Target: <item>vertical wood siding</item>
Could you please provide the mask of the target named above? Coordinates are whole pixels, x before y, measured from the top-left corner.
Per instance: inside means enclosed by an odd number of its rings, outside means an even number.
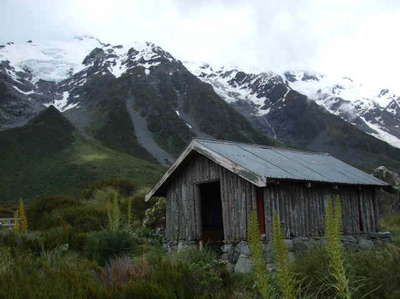
[[[166,238],[169,240],[199,240],[201,237],[201,219],[200,196],[197,184],[212,181],[219,180],[221,189],[221,195],[222,211],[225,240],[231,242],[246,239],[247,225],[247,217],[251,209],[256,207],[256,187],[250,183],[241,178],[204,157],[197,154],[181,168],[177,172],[169,183],[166,198]]]
[[[264,188],[265,214],[265,218],[267,238],[270,238],[272,225],[272,212],[275,211],[279,214],[284,232],[287,238],[292,238],[298,236],[320,236],[324,234],[324,221],[325,199],[327,195],[335,196],[338,195],[342,200],[342,217],[343,225],[342,230],[344,234],[354,234],[366,232],[373,232],[377,230],[378,211],[374,188],[370,187],[359,188],[355,186],[341,186],[335,191],[331,185],[322,185],[314,184],[309,188],[304,184],[287,182],[282,182],[278,184],[271,184]]]
[[[324,220],[325,196],[337,194],[342,198],[343,233],[348,234],[366,232],[372,232],[377,230],[378,209],[374,187],[340,186],[336,191],[330,184],[312,184],[310,188],[303,183],[287,182],[271,183],[265,188],[259,189],[250,183],[201,155],[193,154],[176,172],[168,183],[166,195],[166,239],[171,240],[199,240],[201,236],[201,208],[198,184],[216,180],[220,181],[222,210],[225,241],[230,242],[245,240],[247,235],[247,224],[250,211],[257,208],[257,192],[261,193],[264,200],[265,230],[267,238],[271,238],[272,218],[272,211],[278,211],[282,224],[283,230],[287,238],[292,238],[298,236],[321,236],[324,232]]]

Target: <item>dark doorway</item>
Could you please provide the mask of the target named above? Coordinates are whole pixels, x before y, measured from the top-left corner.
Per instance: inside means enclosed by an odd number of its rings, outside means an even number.
[[[220,187],[219,181],[215,182],[205,183],[198,185],[200,194],[201,204],[202,235],[202,240],[209,242],[223,241],[224,237],[223,225],[222,210]]]

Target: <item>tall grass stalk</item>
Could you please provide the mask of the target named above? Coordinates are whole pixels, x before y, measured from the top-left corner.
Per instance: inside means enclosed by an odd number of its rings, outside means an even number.
[[[14,232],[19,233],[20,229],[19,214],[18,208],[14,213],[13,218],[14,216],[15,222],[13,228],[12,228]]]
[[[132,223],[132,200],[134,200],[130,197],[126,200],[128,200],[127,207],[127,226],[130,227],[131,227]]]
[[[19,201],[18,213],[19,221],[19,232],[22,233],[27,233],[28,229],[28,222],[25,210],[24,202],[21,198]]]
[[[262,245],[260,239],[261,235],[259,230],[257,214],[255,210],[251,211],[248,226],[248,242],[251,255],[250,257],[252,262],[252,270],[255,276],[256,284],[260,294],[263,299],[271,298],[271,292],[269,284],[268,274],[263,253]]]
[[[339,197],[334,200],[328,195],[325,200],[326,201],[325,214],[325,233],[327,254],[329,259],[329,269],[330,275],[334,278],[335,282],[334,287],[339,298],[351,298],[351,293],[349,287],[349,283],[344,266],[343,248],[341,242],[342,210],[341,201]]]
[[[287,246],[283,240],[283,238],[281,230],[280,219],[278,214],[274,212],[273,215],[272,233],[272,237],[274,257],[274,261],[276,265],[277,270],[277,282],[283,299],[290,299],[295,298],[296,291],[295,290],[293,274],[291,272],[289,266],[288,254],[288,250]]]
[[[119,199],[120,201],[119,195],[115,190],[111,189],[108,189],[104,191],[103,190],[99,191],[96,192],[96,199],[100,200],[105,200],[106,202],[107,212],[108,226],[108,230],[113,231],[117,231],[120,229],[121,225],[121,211],[119,205]]]

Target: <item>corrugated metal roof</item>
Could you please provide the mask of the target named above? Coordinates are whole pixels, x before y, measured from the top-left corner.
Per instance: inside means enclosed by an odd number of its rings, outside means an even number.
[[[268,178],[313,181],[343,184],[372,185],[387,186],[388,184],[364,172],[341,161],[326,153],[307,152],[275,147],[237,143],[227,141],[195,138],[195,141],[212,151],[220,155],[245,168],[259,176]]]

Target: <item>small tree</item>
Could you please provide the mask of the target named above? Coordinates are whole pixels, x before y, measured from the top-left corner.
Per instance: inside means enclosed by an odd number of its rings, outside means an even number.
[[[329,196],[326,197],[325,218],[325,231],[326,245],[329,262],[329,271],[335,282],[334,286],[339,298],[351,298],[351,293],[349,287],[349,283],[344,266],[343,249],[341,241],[342,213],[341,200],[337,196],[335,201]]]
[[[295,298],[296,293],[295,289],[293,276],[289,268],[288,251],[287,246],[283,240],[281,229],[280,220],[279,216],[275,211],[273,214],[272,237],[274,257],[274,262],[276,263],[277,273],[277,278],[278,286],[282,295],[282,298],[286,299],[290,299]]]
[[[266,268],[265,259],[264,260],[262,245],[260,239],[261,235],[259,230],[257,214],[255,210],[251,211],[248,226],[248,239],[249,247],[251,255],[250,257],[252,262],[252,270],[254,274],[256,282],[257,287],[262,298],[271,298],[271,293],[269,287],[268,272]]]

